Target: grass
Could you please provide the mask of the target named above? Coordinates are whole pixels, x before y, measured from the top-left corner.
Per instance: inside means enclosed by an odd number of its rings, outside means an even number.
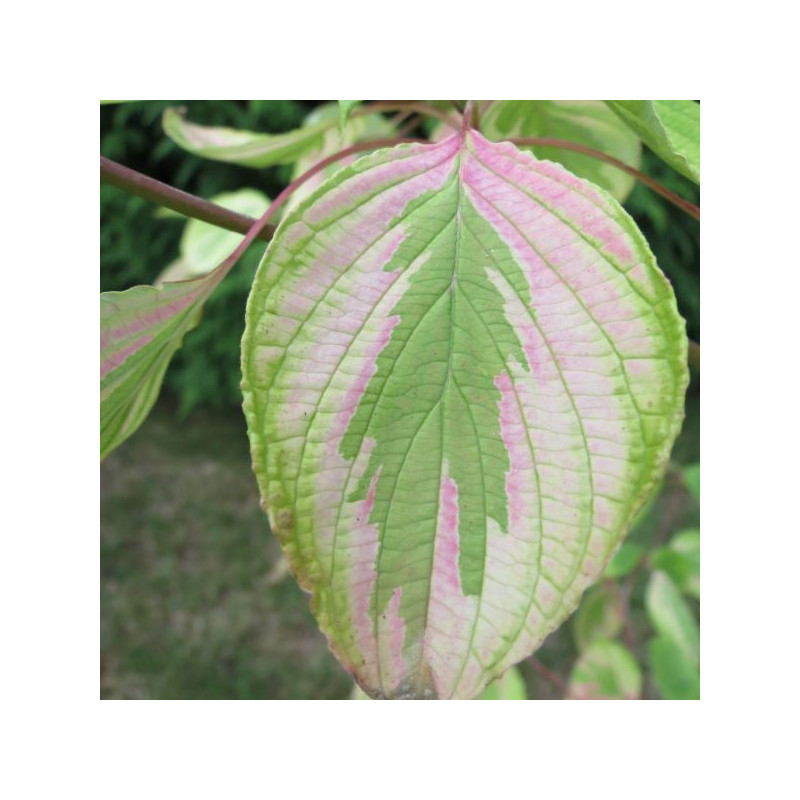
[[[270,535],[250,468],[245,427],[240,415],[225,416],[196,413],[183,423],[177,422],[171,408],[159,405],[139,432],[104,462],[101,468],[101,697],[112,699],[320,699],[347,698],[353,683],[334,660],[309,611],[307,597],[283,571],[278,545]]]

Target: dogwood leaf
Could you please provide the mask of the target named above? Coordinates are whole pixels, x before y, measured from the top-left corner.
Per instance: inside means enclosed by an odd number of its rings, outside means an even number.
[[[679,172],[699,185],[700,181],[700,105],[692,100],[615,100],[605,102],[655,153]]]
[[[319,145],[323,134],[331,125],[336,126],[336,118],[330,125],[327,121],[314,126],[303,127],[283,134],[268,134],[222,127],[202,126],[188,121],[179,109],[167,108],[163,116],[164,132],[183,149],[204,158],[259,168],[280,164],[289,164],[309,150]]]
[[[203,303],[218,282],[219,277],[216,271],[203,277],[177,283],[167,283],[161,288],[138,286],[123,292],[107,292],[100,295],[101,340],[100,375],[100,419],[101,459],[131,436],[143,422],[156,400],[167,368],[174,353],[181,345],[184,335],[199,323]]]
[[[532,651],[574,610],[587,586],[598,577],[662,472],[682,419],[687,375],[685,329],[672,292],[636,226],[610,196],[555,164],[538,160],[508,143],[494,144],[469,130],[436,143],[380,150],[339,171],[283,219],[260,266],[248,303],[242,350],[243,393],[254,467],[269,519],[300,585],[312,594],[312,609],[335,654],[370,696],[378,698],[471,698]]]
[[[602,101],[586,100],[553,101],[533,100],[506,100],[493,103],[482,118],[482,129],[489,139],[502,139],[522,137],[542,137],[566,140],[599,150],[637,168],[641,161],[641,140]],[[634,178],[617,168],[595,158],[563,148],[538,146],[530,149],[540,158],[556,161],[578,176],[589,180],[608,191],[622,203],[634,186]]]

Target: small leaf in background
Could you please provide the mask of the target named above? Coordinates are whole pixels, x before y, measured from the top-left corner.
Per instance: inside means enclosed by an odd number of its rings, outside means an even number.
[[[479,700],[524,700],[528,699],[526,686],[524,680],[516,667],[511,667],[503,676],[491,683],[483,693],[476,698]]]
[[[588,100],[500,100],[493,103],[482,117],[482,129],[487,137],[494,140],[523,137],[535,137],[561,139],[596,149],[614,157],[635,168],[641,166],[641,141],[602,101]],[[539,158],[558,162],[575,174],[609,191],[620,203],[626,198],[634,184],[634,178],[617,168],[593,157],[562,148],[538,146],[529,149]]]
[[[699,627],[692,611],[673,581],[666,573],[658,570],[651,575],[645,594],[645,606],[652,626],[661,637],[670,640],[690,663],[697,667],[699,666]]]
[[[649,557],[653,568],[666,572],[682,593],[700,599],[700,531],[696,529],[689,529],[675,535],[666,547],[658,549]]]
[[[700,464],[698,463],[686,467],[682,470],[684,482],[687,488],[699,503],[700,497]]]
[[[685,561],[688,567],[688,576],[678,584],[680,588],[684,593],[696,598],[700,599],[700,529],[688,529],[677,534],[673,537],[668,546],[670,550],[681,556]]]
[[[613,639],[623,630],[624,624],[619,601],[618,587],[612,582],[605,582],[590,589],[585,595],[573,619],[573,633],[576,646],[579,651],[584,651],[594,641],[600,639]]]
[[[101,338],[100,430],[101,440],[101,459],[132,435],[145,419],[157,398],[164,374],[174,353],[181,345],[184,335],[199,323],[203,303],[221,278],[215,271],[207,276],[188,281],[167,284],[160,289],[150,286],[138,286],[123,292],[108,292],[100,294]]]
[[[668,547],[661,547],[650,554],[650,563],[654,569],[662,571],[668,575],[673,582],[679,589],[683,590],[683,585],[689,581],[692,569],[691,565],[686,557],[680,553],[676,552]]]
[[[648,654],[654,682],[659,692],[664,699],[671,700],[694,700],[700,698],[700,680],[698,668],[672,640],[666,637],[657,637],[648,642]]]
[[[673,168],[699,185],[700,181],[700,107],[697,102],[690,100],[608,100],[607,104],[644,142],[652,150]]]
[[[362,102],[359,100],[338,100],[339,116],[339,128],[341,133],[344,134],[351,111]]]
[[[604,574],[604,578],[615,579],[620,578],[629,574],[641,561],[644,554],[644,550],[641,546],[631,543],[625,542],[619,549],[613,557],[608,565]]]
[[[205,158],[258,168],[281,164],[292,163],[309,150],[319,145],[326,129],[337,124],[335,118],[330,124],[326,123],[311,127],[305,127],[281,134],[267,134],[229,128],[201,126],[187,121],[182,113],[174,108],[167,108],[163,116],[164,132],[177,144],[188,152]]]
[[[596,640],[580,656],[571,673],[565,698],[576,700],[618,699],[633,700],[641,697],[642,681],[642,673],[636,660],[627,648],[617,642],[609,640]]]

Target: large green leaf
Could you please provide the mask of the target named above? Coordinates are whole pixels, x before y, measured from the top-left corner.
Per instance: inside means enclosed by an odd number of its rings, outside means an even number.
[[[220,279],[220,274],[215,271],[204,277],[177,283],[167,283],[161,288],[140,286],[121,292],[108,292],[100,294],[101,348],[100,417],[101,459],[131,436],[145,419],[157,398],[165,372],[174,352],[179,348],[186,333],[199,323],[203,303]]]
[[[610,196],[558,166],[470,131],[435,144],[408,145],[375,153],[340,171],[283,219],[261,265],[250,294],[242,350],[243,390],[253,461],[265,508],[296,577],[313,596],[312,609],[334,652],[371,696],[389,698],[470,698],[532,651],[575,609],[584,590],[598,577],[663,470],[682,419],[687,376],[685,330],[670,287],[633,222]]]
[[[613,699],[637,699],[641,696],[642,676],[639,666],[632,654],[622,644],[604,638],[593,642],[577,661],[570,677],[567,692],[567,699],[584,700]]]
[[[320,144],[323,134],[331,125],[336,126],[338,119],[280,134],[267,134],[221,127],[206,127],[189,122],[177,108],[167,108],[163,116],[163,127],[168,136],[181,147],[191,153],[205,158],[259,168],[280,164],[292,163],[306,152]]]
[[[638,169],[641,161],[641,146],[639,137],[630,131],[602,101],[584,100],[553,101],[533,100],[505,100],[493,102],[482,119],[482,128],[487,137],[494,140],[523,137],[536,137],[562,139],[599,150]],[[531,149],[539,158],[553,160],[563,165],[573,173],[598,185],[610,192],[620,202],[626,198],[634,184],[634,178],[618,168],[595,158],[563,148],[537,146]]]
[[[693,100],[608,100],[607,104],[656,154],[678,171],[699,185],[700,181],[700,105]]]

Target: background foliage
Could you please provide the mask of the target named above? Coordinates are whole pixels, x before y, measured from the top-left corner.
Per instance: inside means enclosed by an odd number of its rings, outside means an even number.
[[[257,245],[244,257],[207,304],[201,324],[187,336],[167,372],[161,401],[140,430],[101,466],[102,696],[112,698],[349,698],[353,685],[329,652],[307,608],[307,598],[286,575],[279,549],[268,531],[249,463],[239,387],[239,351],[247,294],[263,248]],[[629,696],[690,698],[698,695],[699,541],[699,456],[699,376],[694,372],[687,402],[687,419],[662,489],[642,515],[604,580],[590,590],[573,619],[550,637],[539,652],[485,698]],[[147,101],[101,107],[101,154],[203,198],[250,187],[274,198],[292,177],[293,165],[254,169],[205,160],[182,151],[162,132],[161,119],[165,107],[186,106],[188,118],[197,123],[276,133],[295,129],[320,104],[310,101]],[[179,257],[186,221],[108,186],[101,186],[101,291],[120,290],[152,282]],[[638,183],[624,204],[642,230],[661,267],[672,283],[691,338],[700,341],[699,223]],[[699,188],[645,149],[642,170],[693,203],[699,203]]]

